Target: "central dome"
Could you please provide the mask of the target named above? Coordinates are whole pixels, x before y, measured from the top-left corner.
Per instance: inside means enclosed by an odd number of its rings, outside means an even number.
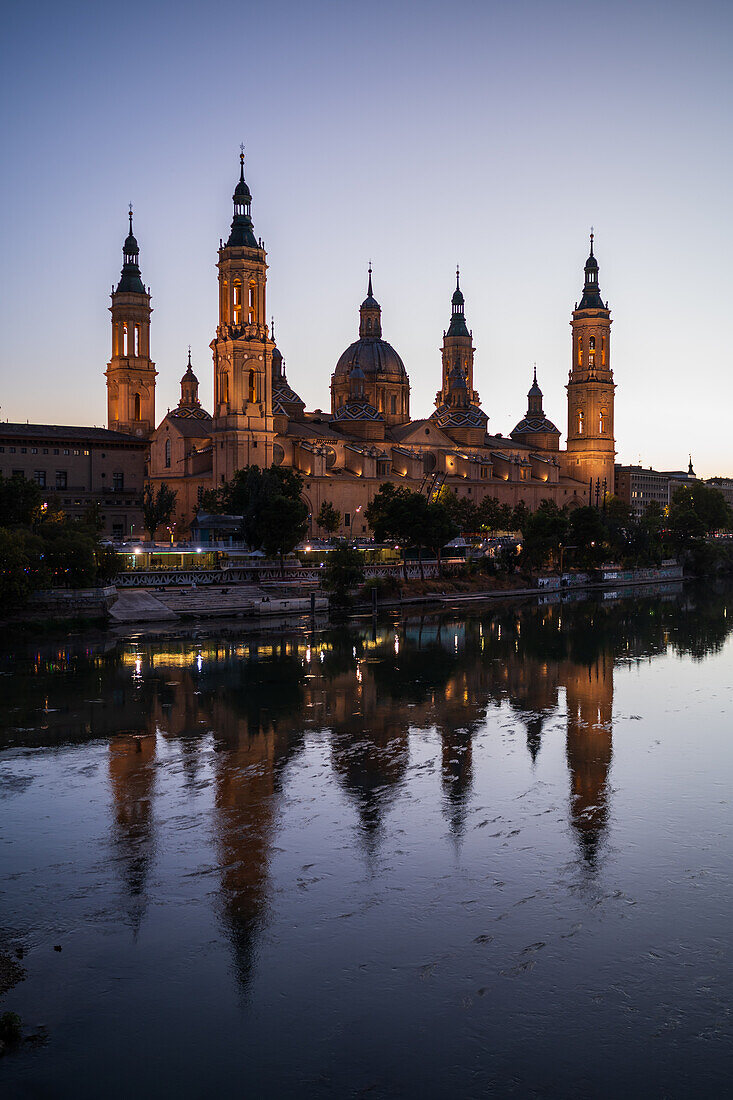
[[[392,346],[387,341],[366,337],[352,343],[342,354],[337,362],[334,374],[335,378],[348,377],[354,364],[358,363],[367,379],[374,379],[380,377],[391,380],[407,381],[407,373],[402,359]]]
[[[351,381],[354,370],[358,369],[362,394],[389,426],[405,423],[409,420],[409,382],[407,372],[400,356],[390,344],[382,339],[381,308],[373,293],[371,264],[370,268],[367,295],[360,307],[359,338],[346,349],[339,358],[331,379],[332,414],[336,415],[349,400]]]

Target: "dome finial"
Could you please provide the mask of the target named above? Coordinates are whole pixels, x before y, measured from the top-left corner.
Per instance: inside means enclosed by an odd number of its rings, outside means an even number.
[[[591,225],[590,236],[590,255],[593,256],[594,229]]]
[[[372,262],[370,259],[368,267],[368,297],[373,297],[372,280]]]
[[[274,343],[275,339],[275,330],[274,317],[275,316],[271,317],[271,338]]]
[[[130,222],[129,229],[130,235],[134,234],[133,233],[133,205],[131,201],[129,204],[129,224]]]
[[[459,266],[457,263],[456,270],[456,289],[460,291],[460,284],[459,279],[460,273]]]
[[[244,145],[242,142],[240,145],[240,182],[244,182]]]
[[[536,386],[537,382],[537,378],[536,361],[534,364],[534,369],[533,382]]]
[[[188,350],[188,369],[192,369],[191,358],[191,346],[189,343]]]

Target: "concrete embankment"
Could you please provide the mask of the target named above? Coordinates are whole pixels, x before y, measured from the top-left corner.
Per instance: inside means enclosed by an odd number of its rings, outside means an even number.
[[[308,613],[312,608],[311,597],[271,596],[258,587],[245,585],[233,585],[224,587],[174,588],[154,591],[126,588],[118,590],[118,598],[110,611],[110,619],[116,623],[179,621],[185,618],[208,618],[212,617],[231,618],[245,616],[259,619],[264,616],[279,616]],[[320,595],[315,601],[315,611],[327,611],[329,601]]]

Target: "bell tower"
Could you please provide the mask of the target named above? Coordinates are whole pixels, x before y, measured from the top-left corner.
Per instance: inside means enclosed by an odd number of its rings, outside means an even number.
[[[123,245],[123,266],[118,287],[111,293],[112,335],[112,355],[106,371],[108,403],[108,429],[148,438],[155,429],[155,380],[157,372],[150,358],[150,294],[143,284],[139,264],[139,247],[133,232],[133,213],[130,205],[129,220],[129,233]]]
[[[240,178],[233,194],[234,214],[228,241],[219,248],[219,323],[211,345],[214,363],[214,477],[217,485],[230,479],[236,470],[251,464],[267,467],[272,464],[274,435],[271,362],[274,343],[269,337],[266,322],[266,254],[262,241],[255,238],[251,213],[251,194],[244,177],[244,151],[240,156]]]
[[[614,385],[611,364],[610,331],[611,327],[610,310],[601,297],[598,279],[598,264],[593,251],[594,233],[590,234],[590,254],[586,262],[583,294],[572,315],[572,361],[567,388],[568,404],[567,474],[589,486],[589,502],[602,499],[604,491],[613,494],[615,450],[614,425]]]

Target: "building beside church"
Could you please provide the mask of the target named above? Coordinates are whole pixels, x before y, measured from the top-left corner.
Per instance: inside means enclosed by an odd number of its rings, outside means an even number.
[[[426,492],[444,485],[478,503],[486,496],[535,508],[545,497],[573,507],[596,499],[614,488],[614,385],[611,365],[610,310],[601,297],[592,234],[582,296],[572,313],[572,359],[567,387],[568,433],[566,450],[560,448],[560,431],[546,415],[536,372],[529,390],[527,411],[508,435],[491,434],[474,377],[474,347],[458,273],[447,327],[443,334],[440,380],[433,413],[423,418],[411,418],[409,374],[398,352],[383,338],[382,309],[375,296],[370,266],[366,296],[359,309],[358,337],[337,359],[330,381],[330,412],[309,411],[288,379],[272,326],[267,325],[267,255],[261,239],[255,236],[242,155],[230,232],[218,255],[219,314],[213,341],[213,408],[203,409],[190,357],[182,378],[180,403],[155,425],[155,366],[150,357],[150,293],[141,280],[138,245],[131,228],[124,245],[122,277],[112,296],[112,355],[106,371],[109,429],[150,441],[149,478],[154,483],[165,482],[177,491],[176,535],[184,538],[203,493],[228,481],[239,467],[287,465],[302,473],[312,535],[321,534],[315,520],[322,503],[330,500],[343,516],[342,535],[368,535],[365,507],[386,480]]]

